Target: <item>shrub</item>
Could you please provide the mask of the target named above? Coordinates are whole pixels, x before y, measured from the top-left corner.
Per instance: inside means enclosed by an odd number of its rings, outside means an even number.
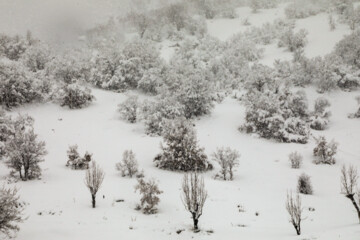
[[[121,118],[131,123],[135,123],[137,120],[138,101],[138,97],[136,96],[130,96],[122,103],[118,105],[118,111],[120,112]]]
[[[296,169],[300,168],[302,164],[303,158],[301,154],[297,152],[293,152],[289,154],[289,160],[291,164],[291,167],[295,169]]]
[[[313,190],[312,185],[310,180],[310,176],[309,176],[304,173],[300,175],[298,179],[298,184],[297,189],[299,193],[306,194],[310,195],[313,194]]]
[[[329,122],[329,117],[331,116],[331,112],[326,110],[326,108],[331,106],[330,102],[326,99],[322,97],[315,99],[315,101],[314,112],[310,115],[312,115],[310,118],[310,126],[312,129],[319,130],[324,130],[328,124]]]
[[[342,39],[340,42],[338,42],[335,48],[335,54],[342,58],[343,61],[351,66],[353,66],[357,68],[360,68],[360,30],[356,30]]]
[[[76,145],[71,145],[73,146],[69,146],[69,150],[67,151],[68,159],[68,160],[66,164],[67,168],[69,166],[73,169],[81,169],[79,170],[88,169],[89,167],[89,163],[91,162],[92,158],[92,154],[89,154],[87,151],[84,155],[84,157],[80,157],[80,156],[78,152],[78,146]]]
[[[138,173],[138,164],[136,160],[135,155],[132,150],[125,150],[123,154],[122,162],[120,162],[116,164],[116,169],[121,172],[122,177],[129,176],[130,178],[137,173]]]
[[[216,152],[213,155],[213,160],[217,162],[220,166],[221,167],[220,171],[217,176],[222,177],[224,181],[225,180],[233,180],[233,176],[234,168],[238,166],[239,164],[239,160],[240,154],[235,150],[233,150],[229,148],[223,148],[225,147],[221,148],[218,148]]]
[[[177,120],[168,121],[164,129],[163,134],[164,141],[166,146],[161,145],[162,153],[157,155],[154,160],[156,166],[160,168],[175,171],[204,171],[212,169],[212,165],[208,161],[203,148],[198,148],[197,143],[196,134],[190,122],[184,119],[175,119]]]
[[[41,44],[39,43],[29,47],[25,52],[22,57],[22,60],[24,64],[30,71],[35,72],[45,70],[46,64],[51,61],[51,56],[49,48],[45,44]]]
[[[0,107],[0,160],[5,153],[5,144],[14,133],[13,129],[13,125],[11,117],[7,115],[5,111]]]
[[[157,196],[163,193],[159,188],[155,180],[153,179],[146,181],[142,178],[138,178],[138,183],[135,187],[135,191],[139,190],[140,194],[142,195],[140,201],[140,210],[142,207],[144,215],[145,214],[153,214],[157,212],[157,208],[155,207],[159,204],[160,200],[161,199]]]
[[[356,99],[358,103],[359,107],[358,105],[358,109],[357,112],[353,113],[354,114],[349,114],[348,117],[351,118],[360,118],[360,96],[357,96]]]
[[[16,224],[23,222],[24,218],[23,217],[23,213],[25,206],[25,204],[19,200],[19,196],[17,194],[17,189],[6,188],[4,185],[0,189],[0,238],[2,235],[5,239],[15,237],[15,233],[19,231],[19,226]]]
[[[4,56],[11,60],[15,60],[15,61],[19,60],[29,46],[29,42],[24,38],[18,35],[12,37],[4,34],[0,34],[0,56]]]
[[[13,169],[13,171],[18,172],[21,180],[26,181],[31,179],[38,178],[41,174],[41,169],[39,163],[44,161],[43,156],[47,154],[45,147],[45,142],[37,140],[37,136],[34,132],[33,121],[34,121],[31,117],[27,116],[20,116],[13,122],[14,131],[13,136],[6,142],[5,147],[6,156],[7,158],[6,163],[8,167]]]
[[[287,29],[289,30],[284,31],[280,37],[279,39],[278,46],[281,47],[285,47],[291,52],[295,52],[296,50],[304,48],[307,43],[306,37],[308,33],[307,32],[307,31],[303,29],[299,30],[299,32],[295,33],[294,32],[292,29]]]
[[[337,151],[337,148],[338,144],[333,141],[332,141],[328,143],[325,137],[321,136],[320,137],[316,139],[316,144],[317,144],[313,151],[314,156],[318,158],[314,161],[316,165],[317,164],[331,164],[329,165],[335,164],[336,161],[334,157]]]
[[[297,19],[306,18],[317,14],[325,10],[325,6],[323,6],[321,1],[303,0],[302,2],[294,1],[286,6],[285,11],[285,13],[286,17],[291,19],[293,18]]]
[[[67,106],[71,109],[80,109],[84,107],[89,105],[95,98],[91,93],[91,89],[87,88],[88,87],[83,87],[75,83],[72,84],[66,85],[65,85],[61,88],[59,92],[57,97],[60,102],[61,107],[66,106]]]

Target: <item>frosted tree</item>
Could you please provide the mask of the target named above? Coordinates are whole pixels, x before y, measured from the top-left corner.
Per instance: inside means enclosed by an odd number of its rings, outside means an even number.
[[[331,115],[331,112],[326,109],[331,106],[330,102],[325,98],[321,97],[315,100],[314,112],[311,114],[310,121],[310,127],[313,129],[320,130],[324,130],[328,124],[329,123],[329,119]]]
[[[208,162],[207,157],[204,152],[204,149],[199,147],[197,141],[196,134],[190,122],[184,119],[175,119],[177,120],[168,121],[166,126],[163,132],[164,141],[166,145],[161,145],[162,153],[156,156],[154,160],[157,167],[164,169],[175,171],[204,171],[212,169],[212,165]]]
[[[328,143],[324,136],[319,136],[321,137],[315,138],[317,146],[313,149],[313,153],[315,157],[317,157],[318,158],[314,161],[316,165],[317,164],[331,164],[329,165],[335,164],[336,161],[334,156],[337,152],[338,143],[337,145],[337,143],[333,141],[329,142]]]
[[[80,86],[80,85],[76,83],[71,83],[73,84],[67,84],[63,86],[57,94],[57,98],[60,103],[61,106],[67,106],[71,109],[79,109],[89,105],[95,98],[92,94],[90,89],[86,87]]]
[[[14,121],[14,133],[12,137],[6,142],[5,149],[7,158],[6,163],[9,168],[13,169],[14,172],[18,172],[21,180],[26,181],[35,178],[39,177],[41,174],[41,169],[39,165],[40,162],[44,161],[43,156],[47,154],[45,147],[45,142],[41,141],[38,141],[37,136],[34,132],[33,123],[33,119],[28,116],[20,116]]]
[[[203,177],[200,177],[198,173],[194,172],[195,173],[186,174],[184,175],[182,185],[182,200],[186,210],[189,211],[193,220],[194,230],[197,231],[198,229],[199,218],[200,218],[203,212],[203,208],[206,201],[208,195],[204,185],[204,181]]]
[[[151,24],[152,24],[153,20],[150,16],[151,15],[144,12],[142,12],[140,13],[132,11],[134,12],[130,12],[127,17],[128,17],[132,26],[135,27],[141,39],[142,37],[143,39],[146,30],[148,29]]]
[[[313,192],[313,190],[310,178],[311,177],[304,173],[300,175],[298,179],[298,184],[297,188],[298,192],[303,194],[307,194],[311,195]]]
[[[91,194],[92,202],[92,207],[95,208],[96,206],[96,195],[98,191],[100,188],[105,176],[105,173],[95,161],[93,161],[90,167],[86,172],[85,179],[85,183]]]
[[[138,178],[138,183],[135,187],[135,191],[139,190],[139,191],[142,196],[140,200],[140,204],[137,209],[143,209],[144,214],[153,214],[157,212],[157,208],[155,207],[159,204],[160,200],[161,199],[157,196],[164,192],[159,189],[158,185],[154,179],[151,179],[147,181],[146,182],[144,178]]]
[[[130,96],[122,103],[118,105],[118,111],[120,114],[122,119],[123,119],[131,123],[135,123],[137,120],[138,105],[139,105],[137,96]]]
[[[358,217],[360,223],[360,192],[356,193],[357,183],[359,177],[357,169],[353,166],[351,164],[348,168],[344,165],[342,168],[341,173],[341,178],[342,192],[352,203],[356,210]]]
[[[122,161],[116,164],[116,169],[121,172],[121,174],[123,177],[128,176],[131,178],[138,172],[138,164],[135,155],[132,150],[126,150],[125,152],[124,150]]]
[[[0,189],[0,237],[4,236],[4,239],[15,237],[15,235],[19,230],[18,222],[19,224],[24,220],[23,216],[23,212],[25,204],[19,200],[19,196],[17,194],[17,189],[6,188],[4,185]]]
[[[13,127],[11,119],[11,117],[7,115],[5,111],[0,107],[0,159],[5,153],[5,144],[6,142],[13,133]]]
[[[239,164],[239,159],[240,155],[236,150],[232,150],[232,149],[228,147],[227,148],[221,147],[223,148],[218,148],[216,152],[213,155],[213,160],[214,160],[219,164],[221,169],[220,170],[219,175],[222,176],[223,180],[233,180],[233,176],[234,168],[238,166]]]
[[[358,110],[354,113],[348,115],[349,118],[360,118],[360,96],[357,96],[356,98],[358,105]]]
[[[291,192],[287,194],[286,207],[286,209],[290,216],[290,221],[295,229],[298,236],[299,235],[301,234],[301,221],[303,220],[302,215],[303,210],[300,196],[298,193],[294,198]]]

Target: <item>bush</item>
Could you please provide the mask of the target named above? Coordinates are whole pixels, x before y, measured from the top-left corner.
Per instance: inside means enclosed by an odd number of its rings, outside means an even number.
[[[8,108],[15,107],[26,103],[30,103],[42,99],[41,93],[36,87],[36,83],[33,76],[21,63],[12,61],[4,60],[0,60],[0,104]]]
[[[13,136],[14,133],[12,120],[10,116],[8,116],[4,110],[0,107],[0,160],[5,153],[5,144],[9,139],[9,138]]]
[[[138,173],[138,164],[136,160],[135,155],[132,151],[133,150],[125,150],[123,154],[122,162],[117,163],[116,165],[116,169],[121,172],[122,177],[129,176],[130,178],[137,173]]]
[[[229,148],[223,148],[225,147],[221,148],[218,148],[216,152],[213,155],[213,160],[217,162],[220,166],[221,167],[220,171],[216,176],[216,177],[220,177],[224,180],[233,180],[233,173],[235,169],[233,169],[239,165],[239,160],[240,154],[235,150],[233,150]]]
[[[34,120],[28,116],[20,116],[13,122],[14,131],[14,135],[6,142],[5,147],[6,156],[7,158],[6,163],[8,167],[13,169],[13,171],[18,172],[21,180],[26,181],[32,179],[37,178],[41,176],[41,169],[39,163],[44,161],[43,156],[47,154],[45,147],[45,142],[37,140],[37,136],[34,132],[33,124]]]
[[[67,106],[71,109],[80,109],[84,107],[89,105],[95,98],[91,93],[91,89],[87,88],[88,87],[83,87],[75,83],[67,85],[65,85],[59,90],[57,98],[60,103],[61,106]]]
[[[306,37],[308,33],[307,32],[307,31],[303,29],[299,30],[299,32],[295,33],[294,32],[292,29],[287,29],[289,30],[284,31],[280,37],[279,39],[278,46],[281,47],[285,47],[291,52],[295,52],[296,50],[304,48],[307,43]]]
[[[4,34],[0,34],[0,56],[4,56],[9,59],[11,60],[15,60],[15,61],[19,60],[29,46],[29,41],[21,36],[17,35],[12,37]]]
[[[360,118],[360,96],[357,96],[356,99],[358,103],[358,108],[357,112],[353,113],[354,114],[349,114],[348,117],[351,118]]]
[[[312,115],[310,118],[310,126],[312,129],[319,130],[324,130],[328,124],[329,122],[329,117],[331,116],[331,112],[326,110],[326,108],[331,106],[330,102],[326,99],[322,97],[315,99],[315,101],[314,112],[310,115]]]
[[[286,17],[291,19],[293,18],[297,19],[306,18],[317,14],[325,10],[326,6],[323,5],[321,1],[306,0],[300,1],[302,2],[294,1],[294,2],[287,5],[285,9],[285,13]]]
[[[301,154],[297,152],[293,152],[289,154],[289,160],[291,164],[291,167],[295,169],[296,169],[300,168],[302,164],[303,158]]]
[[[79,153],[78,152],[78,146],[76,145],[71,145],[73,146],[69,146],[69,150],[67,152],[68,160],[66,164],[67,168],[69,166],[73,169],[77,170],[78,169],[82,170],[84,169],[88,169],[89,167],[89,165],[92,159],[92,154],[89,154],[87,151],[84,155],[84,157],[80,157]]]
[[[342,39],[340,42],[338,42],[335,48],[335,54],[339,56],[343,61],[351,66],[355,67],[359,69],[360,67],[360,30],[356,30]]]
[[[197,143],[196,134],[190,122],[184,119],[175,119],[177,120],[168,121],[164,129],[163,134],[164,141],[166,146],[161,145],[162,153],[157,155],[154,160],[156,167],[169,170],[176,171],[182,171],[186,172],[191,171],[202,171],[211,170],[213,167],[208,161],[203,148],[198,148]]]
[[[143,213],[146,214],[153,214],[157,212],[157,208],[155,207],[159,204],[160,200],[161,199],[157,196],[163,193],[159,188],[157,184],[154,179],[153,179],[146,181],[142,178],[138,178],[138,183],[135,187],[135,191],[139,190],[140,194],[142,195],[140,201],[139,209],[143,208]]]
[[[23,222],[24,218],[23,217],[23,213],[25,206],[24,202],[19,201],[19,197],[17,194],[17,189],[6,188],[4,185],[0,189],[0,237],[2,236],[6,239],[10,238],[15,237],[15,233],[19,231],[19,226],[16,224]]]
[[[118,105],[118,111],[120,112],[121,118],[131,123],[135,123],[137,120],[138,102],[138,97],[136,96],[130,96],[122,103]]]
[[[310,195],[313,194],[313,190],[312,185],[310,180],[310,176],[309,176],[304,173],[300,175],[298,179],[298,184],[297,189],[299,193]]]
[[[317,164],[331,164],[329,165],[335,164],[336,161],[334,157],[337,151],[337,148],[338,144],[333,141],[332,141],[328,143],[325,137],[321,136],[320,137],[316,139],[316,144],[317,144],[313,151],[314,156],[318,158],[314,161],[316,165]]]

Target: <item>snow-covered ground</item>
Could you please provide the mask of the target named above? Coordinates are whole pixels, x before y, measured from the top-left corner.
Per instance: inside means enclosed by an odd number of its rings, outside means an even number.
[[[250,239],[283,240],[294,239],[338,240],[360,240],[360,228],[353,206],[340,192],[340,170],[342,165],[350,163],[360,168],[360,119],[347,119],[347,114],[357,111],[355,98],[360,92],[333,92],[325,96],[330,100],[332,115],[329,129],[322,132],[312,131],[313,136],[325,135],[329,139],[334,138],[339,144],[336,164],[332,166],[313,164],[312,150],[315,144],[313,139],[307,144],[284,144],[257,138],[241,133],[237,129],[244,121],[244,107],[236,100],[229,97],[215,107],[211,114],[195,121],[199,142],[209,156],[219,146],[227,146],[237,149],[241,154],[240,165],[237,169],[234,181],[214,180],[215,170],[205,174],[205,182],[209,196],[200,221],[201,233],[191,232],[192,223],[189,213],[185,211],[180,196],[182,174],[157,169],[153,163],[153,158],[160,150],[161,138],[146,136],[142,123],[130,124],[123,122],[116,111],[117,105],[126,99],[127,94],[93,89],[96,101],[86,109],[70,110],[51,103],[24,106],[13,110],[13,114],[26,112],[35,118],[35,129],[41,139],[45,141],[48,154],[42,166],[44,170],[41,181],[16,182],[22,199],[30,204],[26,209],[27,220],[20,225],[19,240],[63,240],[104,239],[108,240],[123,239],[157,239],[161,240],[176,239],[211,239],[215,240]],[[122,154],[125,149],[131,149],[135,152],[141,169],[145,171],[145,176],[156,178],[163,193],[160,197],[159,212],[154,215],[145,215],[134,209],[139,200],[139,194],[134,192],[135,179],[123,178],[115,169],[115,164],[121,160]],[[310,57],[327,54],[344,35],[350,32],[347,26],[339,24],[334,32],[329,30],[326,13],[296,21],[296,29],[305,28],[309,33],[305,54]],[[66,151],[72,144],[78,144],[81,155],[88,150],[105,171],[105,180],[98,194],[97,208],[91,209],[90,195],[84,183],[84,171],[71,171],[64,166],[67,160]],[[246,30],[241,21],[247,17],[252,25],[257,26],[284,15],[282,7],[253,14],[248,7],[238,9],[239,19],[217,19],[208,21],[208,33],[224,41],[235,33]],[[23,33],[30,25],[20,23],[34,21],[33,26],[39,26],[37,16],[30,14],[40,1],[0,0],[0,32]],[[298,176],[304,172],[311,176],[315,194],[303,197],[305,219],[302,226],[302,236],[298,237],[289,221],[285,206],[287,190],[295,190]],[[291,54],[273,44],[266,47],[262,63],[271,65],[275,59],[291,59]],[[107,0],[100,10],[89,6],[89,14],[102,12],[104,19],[123,6],[113,5],[116,1]],[[295,149],[305,157],[302,169],[290,169],[287,155]],[[9,170],[0,164],[0,182],[6,181]],[[306,89],[311,106],[318,93],[312,89]],[[173,48],[165,47],[163,57],[169,59]],[[181,234],[175,232],[180,229],[186,229]],[[239,204],[246,212],[239,212]],[[89,17],[96,22],[99,17]],[[125,202],[115,202],[121,198]]]

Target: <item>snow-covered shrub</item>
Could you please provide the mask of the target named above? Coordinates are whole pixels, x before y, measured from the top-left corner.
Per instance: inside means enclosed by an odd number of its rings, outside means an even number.
[[[63,87],[59,89],[59,92],[58,92],[56,97],[62,107],[67,106],[71,109],[79,109],[88,106],[95,98],[92,94],[90,89],[86,87],[80,85],[76,83],[65,85]]]
[[[290,216],[290,221],[294,228],[295,228],[297,235],[300,235],[301,233],[301,223],[303,219],[302,216],[303,209],[301,199],[299,194],[296,195],[296,198],[294,198],[291,192],[289,193],[287,193],[286,208]]]
[[[127,15],[126,19],[128,19],[131,25],[132,26],[136,29],[141,39],[142,38],[143,38],[145,33],[150,27],[153,23],[154,19],[153,19],[151,14],[144,12],[138,12],[132,11]]]
[[[201,38],[205,36],[207,32],[207,24],[204,18],[188,18],[186,21],[184,30],[185,29],[190,35],[196,36],[199,38]]]
[[[11,60],[15,60],[15,61],[19,60],[28,47],[30,45],[29,44],[28,40],[21,36],[17,35],[12,37],[4,34],[0,34],[0,57],[3,56]]]
[[[315,161],[313,162],[316,164],[331,164],[329,165],[335,164],[336,161],[334,156],[337,152],[338,143],[337,145],[337,143],[333,141],[329,142],[328,143],[324,136],[320,136],[320,137],[316,139],[316,146],[313,150],[313,153],[315,157],[317,157]]]
[[[159,100],[155,102],[147,101],[144,102],[141,107],[141,114],[145,121],[146,133],[150,135],[161,135],[166,121],[174,119],[179,117],[184,116],[184,106],[178,102],[176,98],[167,97],[169,98],[164,98]]]
[[[249,91],[253,91],[255,90],[259,92],[263,92],[266,90],[273,90],[277,88],[278,87],[275,78],[273,69],[267,66],[260,64],[255,63],[255,64],[251,66],[251,70],[248,75],[245,79],[245,88],[249,90]]]
[[[173,3],[167,6],[164,11],[165,19],[176,28],[177,31],[179,31],[185,27],[186,23],[186,19],[190,18],[189,17],[187,13],[187,11],[186,4],[183,2],[179,2],[177,3]]]
[[[159,89],[164,83],[165,68],[161,67],[155,67],[145,71],[142,76],[138,83],[138,89],[139,89],[146,93],[153,94],[157,94],[159,91]]]
[[[35,72],[40,71],[45,69],[46,65],[51,59],[51,55],[50,50],[48,46],[44,44],[39,43],[37,44],[31,45],[31,46],[27,48],[22,57],[22,60],[24,64],[30,71]]]
[[[165,145],[161,144],[161,148],[162,152],[156,156],[154,160],[156,167],[169,170],[176,171],[203,171],[210,170],[214,167],[208,162],[206,154],[204,153],[204,149],[199,147],[197,142],[196,133],[193,127],[192,128],[192,123],[187,120],[183,119],[178,119],[167,122],[162,134],[164,139]]]
[[[203,213],[203,209],[208,195],[206,189],[205,190],[204,178],[199,176],[199,174],[195,171],[194,173],[186,174],[184,175],[182,185],[182,201],[184,205],[186,210],[190,213],[193,220],[194,230],[198,232],[198,225],[199,219]]]
[[[276,8],[278,1],[276,0],[250,0],[250,8],[251,8],[253,13],[257,13],[259,9],[265,9]]]
[[[8,139],[13,135],[13,127],[11,119],[11,117],[7,115],[5,111],[0,107],[0,160],[5,153],[5,144]]]
[[[19,62],[12,61],[8,60],[0,60],[0,104],[8,108],[15,107],[26,103],[30,103],[42,99],[42,94],[37,88],[36,82],[34,79],[34,75],[30,72]]]
[[[301,167],[303,159],[303,156],[299,153],[295,151],[295,152],[290,153],[289,155],[289,159],[291,166],[291,168],[297,169]]]
[[[34,120],[30,117],[25,115],[25,116],[20,115],[13,121],[13,125],[14,131],[13,136],[6,142],[5,146],[6,158],[6,162],[7,166],[13,170],[13,173],[18,172],[21,180],[25,181],[36,178],[40,177],[41,173],[41,169],[39,163],[44,161],[43,156],[47,154],[45,147],[45,142],[41,141],[38,141],[37,136],[34,132],[33,124]]]
[[[298,179],[297,191],[300,193],[310,195],[313,193],[313,190],[310,178],[311,177],[304,173],[300,175]]]
[[[257,48],[256,43],[248,39],[242,34],[236,34],[226,42],[226,49],[224,55],[225,56],[229,55],[229,57],[232,56],[236,58],[244,59],[248,61],[255,61],[260,59],[263,55],[263,49],[261,49]],[[239,61],[240,63],[243,61]]]
[[[138,164],[135,155],[132,150],[126,150],[125,152],[124,150],[122,161],[116,164],[116,169],[121,172],[122,177],[129,176],[131,179],[138,171]]]
[[[320,97],[315,100],[314,112],[311,114],[310,121],[310,126],[312,129],[319,130],[324,130],[328,124],[329,122],[329,117],[331,116],[331,112],[326,109],[332,105],[330,103],[326,98]]]
[[[138,105],[139,105],[138,101],[138,97],[134,95],[129,97],[122,103],[118,105],[118,110],[121,116],[121,118],[131,123],[135,123],[137,121],[137,117]]]
[[[288,4],[285,9],[285,13],[286,17],[291,19],[294,18],[298,19],[303,18],[307,18],[307,17],[315,15],[325,10],[326,8],[322,1],[307,0],[304,0],[300,1],[292,1],[294,2]]]
[[[224,180],[233,180],[233,173],[235,169],[233,169],[239,165],[239,159],[240,155],[236,150],[232,150],[232,149],[228,147],[227,148],[221,147],[223,148],[218,148],[216,152],[214,152],[213,157],[212,155],[214,161],[215,161],[219,164],[221,168],[219,172],[216,176],[221,178]]]
[[[246,109],[245,124],[240,127],[240,130],[249,133],[255,133],[264,138],[275,139],[281,142],[290,142],[305,143],[308,141],[309,133],[308,126],[306,122],[308,117],[307,106],[307,102],[305,94],[301,91],[294,93],[288,90],[276,89],[275,93],[268,90],[262,93],[258,92],[253,92],[247,95],[246,104]]]
[[[89,165],[92,159],[92,154],[91,154],[87,152],[84,155],[84,157],[80,157],[79,153],[78,152],[78,146],[76,145],[71,145],[73,146],[69,146],[69,148],[67,152],[68,160],[66,164],[67,167],[71,166],[70,167],[73,169],[77,170],[78,169],[82,170],[84,169],[88,169],[89,167]]]
[[[335,54],[341,57],[343,61],[351,66],[353,66],[357,68],[360,68],[360,30],[356,30],[342,39],[340,42],[338,42],[335,48]]]
[[[141,195],[140,204],[137,208],[142,209],[144,214],[153,214],[157,212],[157,208],[155,207],[159,204],[160,200],[161,199],[157,196],[163,193],[159,188],[157,182],[153,179],[147,180],[147,181],[143,178],[139,178],[137,179],[138,183],[135,187],[135,191],[139,190],[139,191]]]
[[[105,176],[105,173],[95,161],[92,161],[91,167],[86,170],[85,181],[85,183],[91,194],[92,202],[92,207],[95,208],[96,206],[96,195],[101,186]]]
[[[23,213],[25,206],[25,204],[19,200],[18,192],[16,188],[11,189],[4,186],[0,187],[0,236],[2,239],[6,239],[14,237],[19,230],[18,223],[22,223],[25,218],[23,218]]]
[[[357,112],[353,113],[354,114],[349,114],[348,117],[351,118],[360,118],[360,96],[357,96],[356,99],[358,103],[358,108]]]
[[[308,33],[307,32],[305,29],[301,29],[296,33],[294,33],[293,29],[288,29],[283,32],[279,38],[278,46],[281,47],[285,47],[291,52],[293,52],[299,49],[304,48],[307,43],[306,37]]]

